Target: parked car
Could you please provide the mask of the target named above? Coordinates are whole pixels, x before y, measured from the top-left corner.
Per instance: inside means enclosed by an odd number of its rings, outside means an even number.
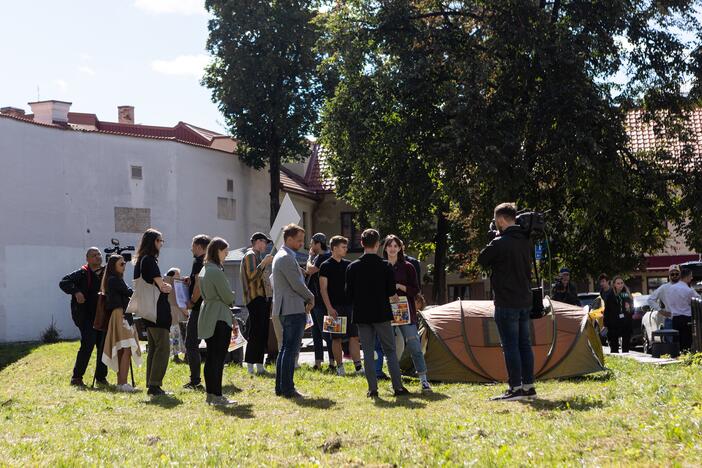
[[[600,297],[600,294],[596,292],[586,292],[584,293],[580,293],[578,294],[578,298],[582,306],[590,306],[591,309],[593,309],[592,305],[595,300]]]
[[[692,287],[700,294],[702,294],[702,261],[691,261],[680,264],[680,268],[686,268],[691,270],[693,275]]]

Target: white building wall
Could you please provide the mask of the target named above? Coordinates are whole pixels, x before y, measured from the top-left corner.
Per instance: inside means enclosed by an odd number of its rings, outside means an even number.
[[[162,232],[166,241],[160,260],[162,273],[172,266],[180,267],[184,274],[189,273],[192,257],[189,250],[192,237],[199,233],[222,236],[235,248],[246,245],[252,231],[269,231],[268,214],[269,179],[266,171],[255,171],[242,164],[235,155],[171,141],[65,130],[35,125],[0,117],[0,342],[37,340],[53,318],[63,338],[78,337],[78,331],[70,319],[69,298],[57,287],[60,278],[84,264],[86,249],[91,246],[109,247],[111,238],[116,237],[125,245],[138,245],[140,233],[115,233],[114,207],[151,208],[151,226]],[[217,219],[217,197],[232,197],[236,199],[236,221]],[[143,180],[131,180],[130,165],[143,166]],[[234,179],[234,194],[227,193],[226,179]],[[127,276],[131,280],[132,268],[128,267]]]

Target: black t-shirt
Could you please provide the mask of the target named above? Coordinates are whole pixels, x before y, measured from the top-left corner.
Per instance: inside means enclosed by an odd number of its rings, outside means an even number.
[[[194,257],[190,276],[189,295],[192,298],[195,286],[197,276],[198,276],[204,265],[204,255],[198,257]],[[200,297],[197,302],[193,304],[192,310],[199,310],[203,301],[202,297]]]
[[[346,271],[351,262],[345,259],[338,262],[331,257],[321,264],[319,275],[327,278],[327,290],[331,304],[334,306],[339,305],[350,305],[351,303],[345,292],[345,281]]]
[[[311,275],[308,281],[308,287],[315,296],[315,304],[323,304],[319,284],[319,272]],[[315,267],[320,268],[323,263],[328,259],[331,258],[331,253],[327,252],[323,252],[316,256],[313,263]]]
[[[154,278],[162,277],[156,257],[151,256],[145,256],[136,263],[134,270],[134,279],[141,277],[149,284],[154,284]],[[170,306],[168,302],[168,294],[160,293],[157,305],[157,317],[156,324],[144,319],[144,326],[170,329],[171,323],[171,319]]]

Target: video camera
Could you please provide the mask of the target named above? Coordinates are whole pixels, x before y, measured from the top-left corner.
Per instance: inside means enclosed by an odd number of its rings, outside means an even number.
[[[113,246],[112,248],[105,248],[104,251],[106,255],[106,258],[109,258],[109,255],[114,254],[121,255],[124,259],[127,262],[131,261],[132,256],[130,252],[136,251],[134,246],[129,246],[121,247],[118,239],[112,237],[111,242]]]
[[[516,215],[516,224],[522,228],[522,230],[526,231],[530,237],[535,237],[544,234],[546,225],[545,216],[545,212],[531,211],[523,210]],[[494,238],[499,234],[494,218],[490,224],[490,236]]]

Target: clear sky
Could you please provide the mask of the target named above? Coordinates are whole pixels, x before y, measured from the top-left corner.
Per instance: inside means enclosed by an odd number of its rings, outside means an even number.
[[[117,105],[133,105],[136,123],[172,126],[181,120],[223,133],[223,118],[210,98],[210,92],[199,84],[208,57],[205,47],[208,34],[204,0],[114,0],[110,1],[66,0],[3,1],[0,12],[0,107],[9,106],[20,107],[29,112],[28,102],[52,99],[72,102],[71,111],[95,113],[101,121],[117,121]]]

